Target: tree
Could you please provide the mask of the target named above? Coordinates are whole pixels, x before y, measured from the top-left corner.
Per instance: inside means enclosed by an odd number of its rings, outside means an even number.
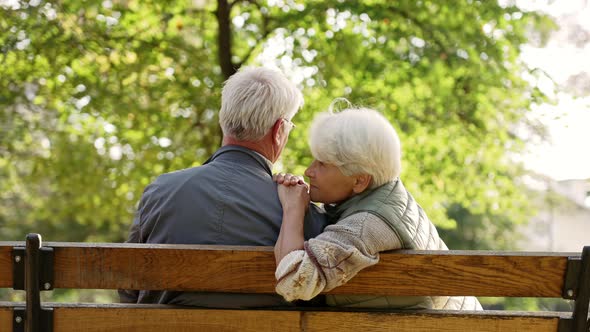
[[[94,241],[123,241],[142,189],[160,173],[198,165],[219,146],[221,134],[217,121],[221,83],[241,66],[252,64],[275,65],[287,73],[304,91],[307,106],[294,118],[301,130],[293,132],[281,165],[286,169],[300,173],[310,161],[305,129],[316,112],[325,110],[334,98],[344,96],[354,104],[375,108],[386,114],[400,134],[403,150],[403,178],[407,186],[438,226],[452,230],[456,224],[446,211],[456,205],[475,215],[504,215],[512,222],[522,222],[527,214],[527,201],[515,180],[522,168],[509,157],[521,150],[523,143],[514,133],[516,126],[529,126],[525,116],[532,104],[546,99],[537,87],[522,77],[525,72],[534,78],[535,70],[526,67],[517,56],[530,31],[545,31],[553,25],[546,16],[489,1],[466,1],[443,3],[435,1],[329,1],[259,0],[177,1],[99,0],[46,2],[36,0],[2,2],[0,25],[0,127],[2,131],[0,150],[0,239],[20,239],[27,230],[44,233],[51,240]]]

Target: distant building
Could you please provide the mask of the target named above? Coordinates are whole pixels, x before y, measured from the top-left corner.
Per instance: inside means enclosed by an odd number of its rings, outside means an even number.
[[[582,180],[572,180],[556,181],[544,176],[537,175],[526,178],[525,182],[533,192],[533,199],[539,213],[532,218],[528,225],[518,228],[523,236],[518,245],[521,250],[532,251],[581,252],[583,245],[590,245],[590,179]]]

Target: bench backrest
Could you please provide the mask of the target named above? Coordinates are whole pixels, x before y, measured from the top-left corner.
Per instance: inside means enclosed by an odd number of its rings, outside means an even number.
[[[49,243],[43,245],[53,249],[54,261],[54,288],[91,289],[139,289],[234,292],[243,293],[274,293],[275,280],[274,275],[275,262],[272,247],[207,246],[196,245],[89,244],[85,243]],[[420,251],[402,250],[382,253],[379,264],[362,271],[348,283],[329,292],[335,294],[425,295],[457,295],[561,298],[569,259],[581,257],[579,253],[542,253],[463,251]],[[0,287],[13,288],[12,248],[24,244],[15,242],[0,244]]]
[[[457,313],[424,311],[420,312],[383,312],[376,310],[351,311],[332,309],[310,311],[290,310],[211,310],[114,304],[110,305],[62,305],[52,304],[54,331],[132,330],[141,327],[142,331],[158,331],[163,329],[198,330],[202,329],[270,331],[329,330],[346,330],[345,325],[356,331],[375,329],[377,323],[397,331],[427,331],[443,326],[450,331],[513,331],[555,331],[568,329],[576,325],[570,313],[519,313],[503,312]],[[51,275],[40,275],[37,283],[40,289],[49,288],[94,289],[140,289],[253,293],[274,293],[274,258],[272,248],[223,246],[57,243],[48,242],[43,246],[52,249],[49,256],[40,255],[40,263],[45,270],[53,268]],[[347,284],[332,290],[331,294],[427,295],[457,295],[525,297],[579,298],[584,289],[583,266],[580,253],[542,253],[463,251],[396,251],[382,253],[379,264],[362,271]],[[19,253],[14,248],[23,246],[23,242],[0,242],[0,288],[13,288],[20,278],[13,270]],[[15,318],[14,305],[6,304],[0,305],[0,331],[12,331]],[[586,301],[585,313],[587,317],[588,307]],[[52,260],[51,265],[43,260]]]

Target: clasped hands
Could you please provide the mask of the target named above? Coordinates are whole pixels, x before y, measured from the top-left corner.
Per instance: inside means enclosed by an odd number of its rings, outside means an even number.
[[[284,210],[289,212],[290,211],[294,212],[299,211],[306,211],[310,202],[309,187],[302,176],[298,176],[288,173],[284,174],[281,173],[273,175],[273,179],[278,185],[277,189],[279,198]]]

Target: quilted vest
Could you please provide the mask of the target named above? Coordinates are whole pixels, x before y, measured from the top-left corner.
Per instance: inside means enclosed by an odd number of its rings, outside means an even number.
[[[448,250],[447,246],[439,236],[437,230],[425,213],[412,196],[405,188],[400,179],[385,184],[377,188],[353,197],[339,206],[326,208],[326,210],[331,221],[342,219],[354,214],[364,212],[370,213],[378,217],[394,231],[402,243],[402,249],[433,250]],[[481,310],[481,306],[476,298],[470,297],[422,296],[423,297],[401,296],[392,297],[388,296],[354,295],[327,295],[326,299],[329,306],[389,308],[467,310]]]
[[[443,241],[441,240],[435,227],[430,221],[424,211],[417,203],[409,192],[405,188],[401,180],[396,180],[385,184],[365,194],[361,194],[357,199],[352,198],[349,206],[343,207],[344,211],[340,214],[339,219],[361,212],[367,212],[376,215],[394,231],[402,243],[402,249],[440,250],[447,248]]]

